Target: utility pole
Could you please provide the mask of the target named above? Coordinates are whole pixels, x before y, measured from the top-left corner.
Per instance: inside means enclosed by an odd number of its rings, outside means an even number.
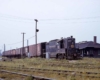
[[[22,52],[21,57],[24,57],[25,56],[24,49],[24,35],[25,33],[23,31],[22,35],[23,33],[23,39],[22,37],[23,41],[22,45],[23,47],[22,48]]]
[[[27,48],[29,44],[29,43],[28,39],[27,42]]]
[[[4,56],[5,54],[5,43],[4,45]]]
[[[27,39],[27,51],[29,54],[29,41]]]
[[[12,47],[10,47],[10,55],[11,53]]]
[[[0,52],[0,57],[2,54],[1,53],[1,49]]]
[[[35,37],[36,49],[36,58],[37,56],[37,33],[39,30],[37,28],[37,24],[38,20],[36,18],[35,21],[36,22],[35,29]]]
[[[19,51],[15,52],[16,59],[18,56],[17,57],[18,52]],[[17,46],[16,49],[17,51]]]

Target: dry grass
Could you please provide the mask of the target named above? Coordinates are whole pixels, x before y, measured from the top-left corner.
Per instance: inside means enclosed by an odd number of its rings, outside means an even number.
[[[0,65],[3,66],[8,66],[8,68],[11,67],[17,67],[24,68],[22,67],[27,68],[36,68],[45,69],[49,69],[54,70],[52,69],[59,70],[65,70],[76,71],[80,71],[84,72],[84,75],[86,75],[85,72],[100,72],[100,68],[98,69],[94,67],[99,67],[100,67],[100,59],[98,58],[84,58],[81,60],[73,60],[71,61],[67,60],[63,60],[49,59],[33,58],[26,58],[24,59],[12,59],[12,61],[7,61],[3,62],[5,61],[0,61]],[[29,72],[26,73],[30,74],[34,75],[38,76],[37,75],[39,76],[53,78],[57,80],[100,80],[100,78],[90,78],[86,77],[74,76],[71,74],[67,75],[63,75],[55,74],[52,72],[51,74],[49,73],[45,73],[47,74],[43,73],[33,72],[35,73],[31,72],[27,73]],[[67,66],[68,65],[74,66],[72,67],[64,67],[63,64]],[[84,67],[93,67],[95,68],[93,69],[88,69]],[[56,66],[52,64],[61,64],[60,66]],[[94,76],[94,74],[91,74],[91,76]],[[83,67],[81,68],[76,68],[78,67]],[[100,76],[100,74],[98,75],[95,76]],[[50,64],[53,66],[48,65]],[[14,70],[17,71],[17,70],[18,69]],[[23,72],[25,73],[27,72]]]
[[[5,80],[20,80],[24,79],[25,80],[25,77],[20,76],[18,75],[5,73],[0,73],[0,78],[1,78]]]

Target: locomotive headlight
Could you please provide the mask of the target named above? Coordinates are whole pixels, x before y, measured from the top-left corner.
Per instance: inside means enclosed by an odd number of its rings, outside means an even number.
[[[74,45],[71,45],[71,48],[74,48]]]

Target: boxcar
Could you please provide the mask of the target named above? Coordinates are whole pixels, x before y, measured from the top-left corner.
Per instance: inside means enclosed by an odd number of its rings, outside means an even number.
[[[3,52],[3,56],[6,57],[11,57],[11,50],[10,50]]]
[[[16,57],[16,49],[12,49],[11,52],[11,57]]]
[[[41,42],[43,43],[38,43],[37,46],[37,55],[36,52],[36,45],[34,44],[35,45],[30,45],[29,48],[29,52],[31,57],[43,57],[43,53],[45,52],[46,46],[46,42]]]
[[[16,51],[16,57],[19,58],[21,57],[21,52],[20,48],[17,48]]]

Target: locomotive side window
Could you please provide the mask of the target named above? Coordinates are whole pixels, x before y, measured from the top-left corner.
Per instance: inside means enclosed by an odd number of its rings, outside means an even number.
[[[56,48],[60,49],[58,41],[56,44]]]

